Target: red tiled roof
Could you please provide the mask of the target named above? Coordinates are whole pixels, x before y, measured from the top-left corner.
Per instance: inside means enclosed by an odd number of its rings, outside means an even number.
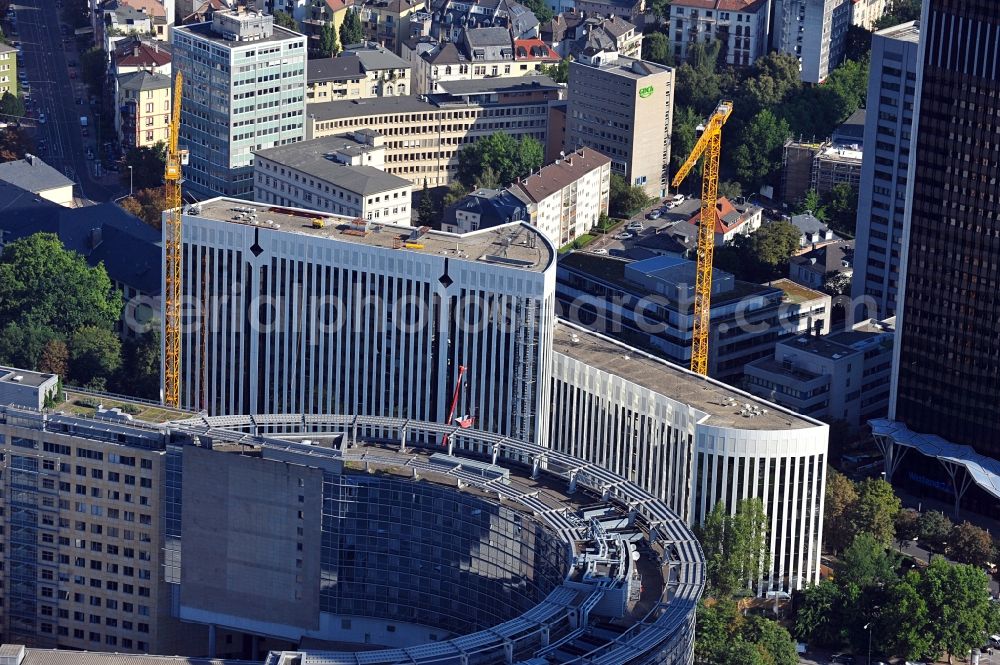
[[[156,0],[121,0],[122,4],[127,5],[137,10],[143,11],[151,17],[165,17],[165,8]]]
[[[115,46],[116,65],[120,67],[159,67],[171,63],[171,54],[164,47],[157,43],[142,42],[136,39],[127,39]]]
[[[719,197],[716,208],[717,212],[715,233],[720,234],[724,234],[740,226],[746,220],[726,197]],[[701,211],[698,212],[687,221],[696,226],[700,223],[701,217]],[[732,214],[737,214],[738,216],[735,222],[731,226],[725,223],[724,218]]]
[[[326,5],[332,13],[336,13],[346,8],[354,5],[353,0],[325,0]]]
[[[542,40],[538,38],[531,38],[527,39],[518,39],[514,40],[515,61],[530,60],[551,60],[556,61],[560,60],[558,54],[547,44]]]

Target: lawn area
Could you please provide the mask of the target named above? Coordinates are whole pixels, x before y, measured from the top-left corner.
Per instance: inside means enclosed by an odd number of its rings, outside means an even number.
[[[583,234],[571,242],[566,244],[558,250],[560,254],[568,252],[575,249],[580,249],[592,242],[595,238],[595,236],[591,234]]]
[[[66,400],[53,406],[53,411],[60,411],[70,414],[92,417],[96,415],[97,405],[103,405],[105,409],[117,408],[139,420],[155,423],[160,423],[172,420],[191,418],[195,414],[177,409],[173,409],[157,405],[73,391],[70,387],[64,391]]]

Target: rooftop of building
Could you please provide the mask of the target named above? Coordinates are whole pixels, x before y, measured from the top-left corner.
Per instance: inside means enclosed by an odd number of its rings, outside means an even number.
[[[170,89],[172,85],[172,81],[171,77],[160,73],[141,70],[134,72],[130,72],[123,74],[118,77],[119,85],[121,89],[140,92],[142,91]]]
[[[518,39],[514,41],[514,50],[515,60],[560,60],[558,54],[547,44],[541,38],[531,38],[529,39]]]
[[[853,113],[842,123],[835,129],[831,137],[834,143],[841,144],[847,144],[856,143],[860,145],[863,141],[866,116],[866,108],[860,108]]]
[[[446,43],[433,45],[425,50],[420,49],[420,57],[432,64],[445,65],[469,62],[468,58],[454,42],[447,42]]]
[[[839,271],[852,267],[854,254],[854,240],[840,240],[826,244],[791,257],[790,262],[794,264],[802,264],[804,268],[816,271],[824,275],[830,272]]]
[[[520,77],[492,77],[466,80],[444,81],[438,83],[439,88],[450,95],[459,96],[501,92],[507,93],[526,92],[542,90],[554,90],[561,89],[563,85],[555,82],[549,76],[539,74]]]
[[[71,187],[74,183],[60,171],[49,165],[37,156],[26,154],[25,158],[0,164],[0,180],[34,193],[42,192],[63,187]]]
[[[520,195],[532,202],[537,203],[568,186],[594,170],[611,163],[610,158],[590,148],[582,148],[559,159],[511,185],[510,188],[515,195]]]
[[[465,38],[471,47],[508,47],[512,46],[512,39],[509,30],[505,27],[482,27],[467,29],[464,32]]]
[[[824,222],[813,215],[811,211],[807,211],[803,213],[791,216],[790,221],[796,227],[803,233],[811,233],[826,232],[829,228]]]
[[[336,57],[307,60],[307,83],[312,83],[332,80],[355,79],[363,77],[367,72],[394,69],[410,69],[410,64],[398,56],[383,47],[373,44],[350,46]]]
[[[878,31],[873,34],[880,36],[890,38],[915,44],[919,44],[919,34],[920,32],[919,21],[912,21],[904,23]]]
[[[693,407],[707,415],[707,424],[751,430],[770,430],[801,429],[822,426],[822,424],[710,378],[700,375],[617,341],[561,320],[555,327],[553,342],[554,351]],[[747,403],[756,407],[757,416],[745,416]]]
[[[365,196],[412,186],[410,181],[368,165],[345,165],[331,156],[345,146],[348,152],[365,152],[374,148],[353,142],[347,137],[340,135],[297,142],[258,151],[254,154],[308,175],[331,183],[345,190]]]
[[[829,161],[860,165],[863,158],[863,152],[855,145],[846,145],[827,142],[821,146],[818,158],[824,161]]]
[[[865,351],[875,345],[891,344],[891,335],[895,328],[894,318],[882,321],[868,320],[855,325],[852,329],[835,332],[825,335],[804,334],[779,342],[782,346],[833,360],[839,360]]]
[[[343,100],[308,104],[307,113],[309,117],[318,121],[334,120],[368,115],[431,112],[438,110],[436,105],[412,95],[353,100]]]
[[[716,216],[715,233],[720,234],[728,233],[750,219],[760,208],[756,206],[746,205],[738,207],[725,197],[720,197],[717,202],[716,209]],[[692,225],[699,226],[701,219],[701,208],[687,221]]]
[[[200,38],[228,48],[245,48],[266,43],[275,43],[297,38],[305,39],[302,34],[283,27],[275,23],[272,31],[269,35],[251,40],[245,40],[237,41],[228,39],[213,30],[213,22],[207,20],[206,22],[174,27],[176,32],[187,32]]]
[[[177,656],[161,656],[138,654],[41,649],[19,645],[5,644],[0,647],[0,661],[12,665],[259,665],[259,662],[225,659],[196,658]],[[2,660],[6,658],[14,660]]]
[[[514,224],[463,234],[455,234],[415,227],[368,223],[368,233],[358,233],[353,219],[305,209],[275,206],[238,199],[219,197],[197,204],[197,215],[189,208],[185,214],[218,221],[244,225],[251,225],[349,243],[415,253],[439,255],[474,262],[482,262],[541,273],[550,266],[555,257],[555,250],[538,229],[525,224]],[[318,218],[330,221],[317,229],[312,223]],[[405,247],[406,241],[411,241],[411,247]]]
[[[51,410],[71,415],[97,418],[99,409],[110,410],[118,409],[122,413],[142,422],[158,424],[189,417],[195,414],[184,410],[167,407],[157,402],[127,396],[103,394],[64,385],[64,399],[52,406]]]
[[[139,36],[131,35],[116,42],[114,47],[115,61],[118,67],[160,67],[170,63],[171,59],[170,45],[156,40],[144,41]]]
[[[13,52],[17,50],[16,48],[8,44],[0,42],[0,53],[8,53]]]
[[[799,284],[787,278],[782,278],[769,282],[768,285],[783,291],[785,300],[794,304],[801,304],[812,301],[829,297],[823,293]]]
[[[635,80],[640,80],[648,76],[673,70],[669,67],[651,62],[619,55],[616,59],[609,61],[603,59],[599,66],[576,60],[571,63],[571,68],[579,66],[599,69],[604,71]]]
[[[56,376],[52,374],[36,372],[32,371],[0,366],[0,383],[7,384],[27,386],[37,388]]]

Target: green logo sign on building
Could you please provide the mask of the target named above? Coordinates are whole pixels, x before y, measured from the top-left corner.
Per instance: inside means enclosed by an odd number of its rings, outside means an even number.
[[[653,94],[654,90],[654,86],[647,86],[640,89],[638,93],[640,98],[647,98]]]

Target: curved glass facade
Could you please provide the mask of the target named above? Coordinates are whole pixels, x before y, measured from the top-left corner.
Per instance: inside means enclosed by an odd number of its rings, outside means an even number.
[[[452,488],[385,476],[361,474],[324,475],[320,609],[338,615],[370,616],[437,627],[452,633],[466,633],[486,628],[519,616],[538,603],[565,579],[567,564],[566,545],[555,534],[522,513]]]

